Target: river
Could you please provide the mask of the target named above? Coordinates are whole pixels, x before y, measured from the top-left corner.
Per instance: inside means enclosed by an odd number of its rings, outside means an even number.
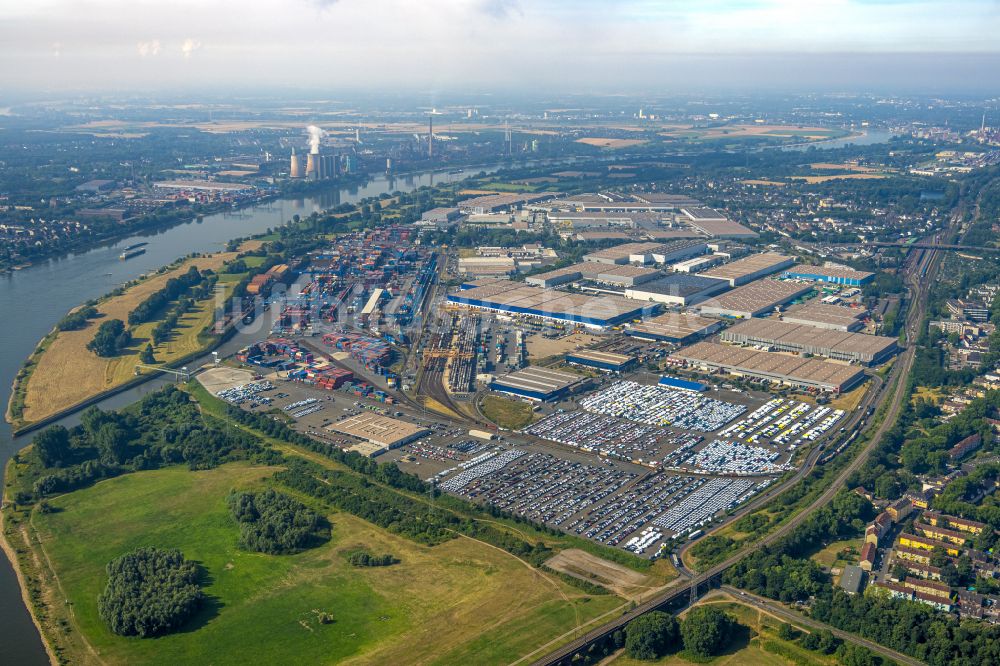
[[[107,293],[117,286],[193,252],[212,252],[221,250],[230,239],[256,234],[279,226],[298,214],[302,217],[361,199],[395,191],[411,191],[422,186],[453,182],[494,168],[477,167],[446,173],[424,172],[391,177],[384,175],[374,177],[365,184],[342,188],[332,185],[329,190],[298,198],[281,199],[241,210],[210,215],[199,221],[188,221],[158,232],[129,237],[116,243],[45,261],[0,277],[0,310],[5,316],[5,342],[0,347],[0,381],[4,409],[7,403],[13,378],[38,341],[73,307]],[[39,636],[22,601],[19,587],[11,565],[0,553],[0,662],[28,666],[47,664],[48,660]],[[0,422],[0,471],[17,450],[27,445],[30,435],[14,440],[9,425]],[[107,409],[127,405],[166,382],[158,379],[105,400],[100,406]],[[140,242],[147,242],[146,253],[124,261],[117,259],[123,247]],[[258,332],[243,332],[225,344],[223,352],[237,349],[259,336]],[[76,424],[72,415],[62,422],[66,425]]]

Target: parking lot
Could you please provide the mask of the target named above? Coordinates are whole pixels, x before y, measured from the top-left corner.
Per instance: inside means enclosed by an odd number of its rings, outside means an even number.
[[[442,489],[474,501],[488,503],[499,508],[608,545],[621,547],[648,557],[656,555],[674,539],[681,539],[704,526],[719,514],[734,508],[771,483],[771,479],[708,478],[650,471],[609,461],[569,459],[536,448],[496,448],[454,467],[440,476]]]
[[[600,390],[578,399],[575,404],[566,403],[524,430],[525,434],[614,459],[682,472],[736,476],[779,474],[789,469],[797,448],[832,431],[845,414],[842,410],[779,398],[771,398],[762,403],[755,395],[730,391],[720,391],[706,394],[635,382],[613,381]]]
[[[748,409],[745,405],[731,403],[707,397],[703,394],[656,385],[646,385],[631,381],[621,381],[579,400],[580,406],[585,410],[655,426],[670,426],[703,432],[712,432],[735,419]]]

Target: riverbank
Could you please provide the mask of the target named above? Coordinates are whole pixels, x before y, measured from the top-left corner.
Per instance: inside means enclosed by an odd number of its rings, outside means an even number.
[[[99,299],[95,305],[99,316],[82,329],[74,331],[54,330],[41,341],[15,379],[6,415],[16,434],[26,432],[39,423],[48,422],[141,381],[134,373],[134,369],[157,321],[146,322],[132,327],[133,341],[126,352],[110,358],[99,357],[86,348],[101,320],[119,319],[126,322],[130,312],[153,293],[163,288],[169,279],[179,276],[192,267],[217,272],[241,252],[260,248],[260,241],[245,241],[236,252],[226,252],[186,259],[175,263],[171,269],[133,282],[123,291]],[[217,304],[213,297],[196,304],[194,308],[180,319],[178,326],[168,340],[153,346],[157,364],[167,367],[202,354],[218,342],[219,336],[206,337],[213,324]],[[225,301],[242,275],[222,273],[219,286]]]
[[[20,590],[22,602],[27,609],[31,620],[41,638],[42,645],[48,657],[50,663],[54,665],[60,663],[55,650],[49,639],[51,634],[48,627],[43,626],[39,611],[29,593],[28,581],[24,572],[26,568],[25,564],[19,556],[20,552],[27,553],[30,549],[30,544],[20,542],[20,549],[14,545],[9,531],[16,531],[20,534],[18,542],[27,535],[21,530],[14,530],[8,515],[14,512],[12,500],[7,497],[7,487],[5,483],[0,490],[0,549],[8,559],[14,572]],[[8,477],[10,467],[15,464],[14,459],[10,459],[4,469],[4,479]]]

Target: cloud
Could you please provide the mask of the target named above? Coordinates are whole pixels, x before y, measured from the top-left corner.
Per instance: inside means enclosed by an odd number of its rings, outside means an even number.
[[[191,57],[193,53],[202,47],[202,43],[200,41],[190,38],[186,38],[182,44],[181,49],[184,58],[187,59]]]
[[[510,17],[515,14],[519,16],[523,16],[524,12],[518,0],[479,0],[478,9],[482,12],[495,18],[502,19]]]
[[[57,57],[57,58],[61,56],[62,48],[62,44],[59,42],[54,42],[51,46],[51,50],[53,57]]]
[[[136,46],[138,55],[143,58],[157,56],[161,50],[161,42],[155,39],[150,41],[138,42]]]

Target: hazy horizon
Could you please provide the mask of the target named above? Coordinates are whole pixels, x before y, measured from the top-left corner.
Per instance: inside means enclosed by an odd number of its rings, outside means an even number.
[[[78,92],[284,89],[388,91],[506,91],[602,94],[643,91],[667,94],[684,90],[836,91],[979,93],[1000,88],[1000,3],[995,0],[959,0],[949,3],[906,0],[708,0],[698,3],[588,0],[578,2],[495,0],[431,0],[419,4],[390,0],[293,0],[286,3],[182,0],[168,3],[110,0],[39,0],[0,8],[0,87],[10,91]]]

